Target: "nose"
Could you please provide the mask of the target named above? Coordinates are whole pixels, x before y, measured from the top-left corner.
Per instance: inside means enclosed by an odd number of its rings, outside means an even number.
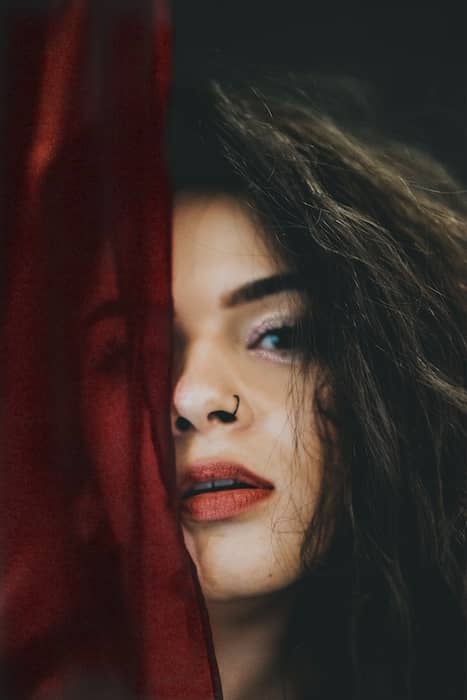
[[[251,420],[252,414],[245,396],[241,396],[239,379],[232,370],[225,355],[220,359],[217,353],[212,353],[205,347],[187,353],[183,364],[174,383],[172,407],[172,427],[174,436],[191,431],[203,432],[210,431],[222,425],[229,426],[229,429],[238,429],[246,426]]]

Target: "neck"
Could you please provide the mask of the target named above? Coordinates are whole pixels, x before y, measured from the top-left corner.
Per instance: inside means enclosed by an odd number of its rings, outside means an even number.
[[[225,602],[217,601],[207,601],[213,639],[223,692],[224,700],[270,700],[293,700],[289,689],[285,695],[286,678],[281,667],[281,646],[293,598],[291,591],[287,591],[260,597]]]

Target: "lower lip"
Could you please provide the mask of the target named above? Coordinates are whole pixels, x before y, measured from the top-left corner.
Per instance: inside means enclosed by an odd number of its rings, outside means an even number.
[[[183,501],[182,512],[193,520],[198,521],[212,521],[223,520],[234,517],[248,510],[258,503],[268,498],[272,493],[272,489],[267,489],[255,488],[253,489],[236,489],[221,491],[210,493],[205,493],[190,497]]]

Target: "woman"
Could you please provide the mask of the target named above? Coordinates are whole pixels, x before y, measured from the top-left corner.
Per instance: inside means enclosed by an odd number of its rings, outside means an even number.
[[[369,128],[368,119],[343,83],[273,80],[244,84],[210,83],[204,88],[174,93],[169,131],[169,162],[174,190],[172,293],[174,306],[172,424],[176,470],[174,492],[188,552],[196,566],[209,617],[224,699],[398,698],[462,698],[465,690],[465,624],[460,613],[464,567],[465,443],[465,197],[444,169],[425,155]],[[128,469],[130,436],[120,426],[129,425],[126,376],[136,349],[123,316],[108,304],[118,293],[118,275],[110,247],[103,251],[85,312],[93,321],[84,348],[82,408],[88,452],[100,475]],[[143,463],[152,468],[151,418],[160,401],[157,373],[150,370],[157,347],[158,316],[148,304],[140,353],[146,400],[142,429]],[[116,540],[124,543],[123,516],[114,517],[119,497],[107,505]]]

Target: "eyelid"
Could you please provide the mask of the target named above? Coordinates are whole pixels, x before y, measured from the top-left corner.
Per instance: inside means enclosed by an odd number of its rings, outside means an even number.
[[[246,342],[247,348],[251,348],[266,332],[286,327],[292,327],[296,325],[299,319],[294,314],[290,314],[285,316],[284,315],[272,317],[265,319],[253,328],[253,330],[247,335]]]

